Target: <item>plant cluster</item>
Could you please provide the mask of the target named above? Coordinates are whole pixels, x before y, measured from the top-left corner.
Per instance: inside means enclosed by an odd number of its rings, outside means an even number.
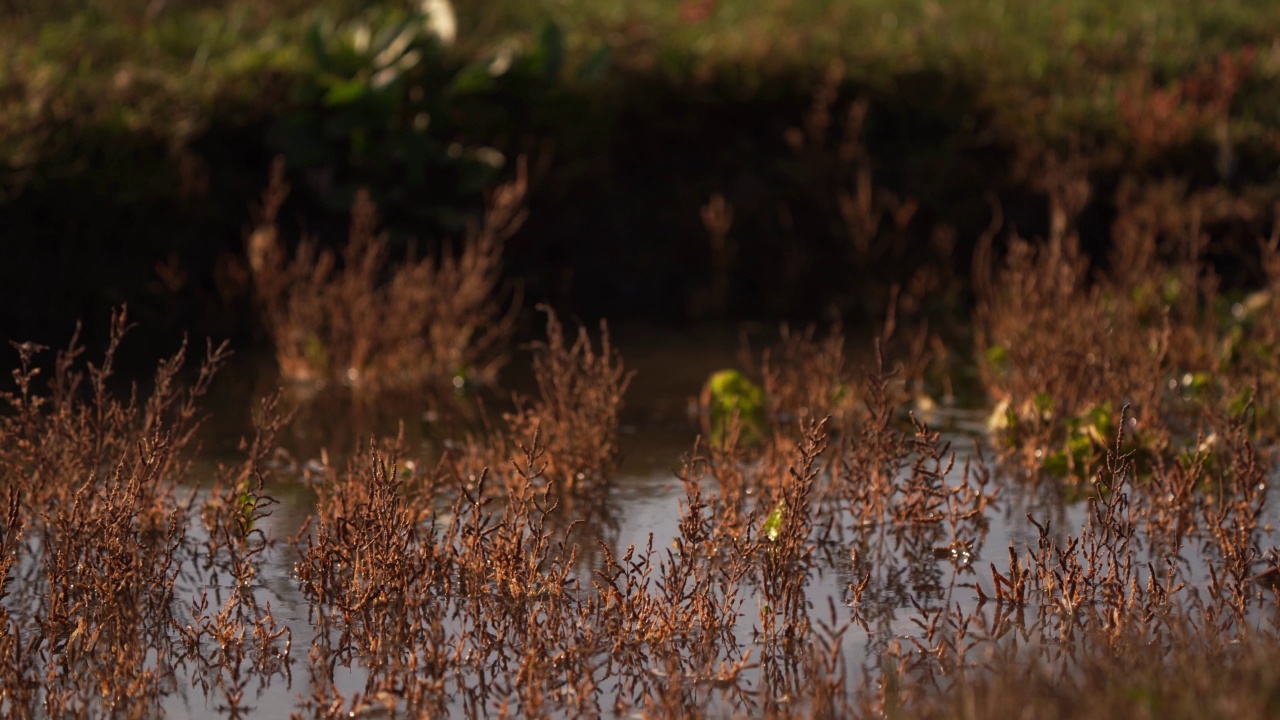
[[[304,700],[306,713],[328,715],[379,709],[397,713],[515,714],[541,716],[639,712],[663,717],[681,715],[690,706],[785,717],[852,706],[841,639],[850,623],[812,618],[811,580],[827,566],[835,545],[888,531],[932,561],[938,551],[968,557],[981,538],[983,518],[998,494],[980,467],[956,479],[948,444],[920,422],[905,431],[893,424],[893,374],[883,369],[869,375],[870,409],[842,414],[838,422],[818,419],[779,421],[749,454],[741,444],[741,415],[733,412],[720,443],[696,446],[677,473],[684,490],[676,539],[665,551],[652,537],[641,547],[616,548],[601,543],[593,563],[582,563],[581,525],[602,522],[588,510],[603,503],[607,484],[559,481],[555,432],[497,447],[511,453],[505,465],[471,471],[447,459],[431,474],[401,476],[403,448],[395,440],[375,447],[322,479],[316,526],[302,548],[298,571],[319,629],[310,660],[313,695]],[[553,316],[535,366],[560,368],[557,382],[542,382],[541,411],[553,417],[560,403],[586,395],[580,388],[617,388],[617,380],[593,381],[592,360],[572,367],[569,357],[610,357],[585,353],[585,339],[568,349]],[[795,334],[784,357],[811,357],[834,344]],[[338,666],[357,669],[366,682],[358,694],[343,694],[334,678]],[[820,682],[824,693],[812,701],[803,698],[809,683]],[[829,414],[830,405],[811,408],[819,417]],[[781,377],[799,377],[798,368],[788,368]]]
[[[291,169],[304,175],[320,200],[334,212],[345,208],[360,189],[367,189],[381,207],[388,209],[393,227],[448,234],[460,231],[478,198],[495,186],[509,164],[507,153],[527,151],[529,126],[571,99],[564,89],[569,83],[593,81],[608,67],[609,48],[605,45],[578,63],[568,58],[563,30],[553,22],[544,23],[530,44],[509,37],[486,54],[456,51],[458,21],[449,2],[429,0],[409,10],[392,4],[370,4],[358,16],[339,22],[322,14],[312,22],[302,48],[302,66],[289,107],[268,134],[269,143],[288,160]]]
[[[523,222],[527,176],[522,162],[517,178],[495,189],[481,223],[466,235],[458,250],[446,245],[439,253],[392,264],[386,236],[378,234],[377,210],[367,194],[359,194],[353,207],[349,237],[341,257],[305,239],[291,255],[280,237],[275,219],[288,192],[282,160],[273,165],[270,187],[264,193],[260,222],[245,244],[255,298],[275,350],[280,371],[285,380],[375,389],[453,381],[459,388],[468,382],[489,383],[504,360],[514,318],[500,298],[501,266],[504,244]]]
[[[247,709],[246,688],[288,674],[290,634],[254,596],[260,553],[268,540],[252,525],[270,513],[260,474],[264,449],[272,445],[279,420],[267,420],[243,467],[218,470],[219,490],[204,504],[190,488],[198,431],[204,416],[198,405],[230,353],[225,346],[210,346],[193,379],[184,386],[180,379],[187,347],[161,362],[145,396],[136,385],[122,397],[114,389],[113,362],[128,325],[123,309],[114,314],[108,349],[97,364],[82,361],[83,348],[74,339],[49,367],[36,363],[41,347],[18,344],[19,368],[12,373],[16,389],[4,395],[9,411],[0,422],[0,482],[6,501],[0,541],[4,549],[0,612],[0,711],[11,717],[153,717],[175,687],[195,684],[222,698],[219,707],[233,718]],[[201,513],[207,525],[208,542],[199,542],[194,522]],[[233,588],[224,598],[215,590],[217,607],[210,609],[210,588]]]
[[[532,358],[539,389],[484,438],[469,438],[432,464],[401,436],[375,440],[351,458],[310,471],[316,497],[314,515],[288,537],[277,537],[268,477],[286,423],[278,395],[264,399],[237,461],[215,468],[211,487],[194,486],[201,402],[228,351],[214,346],[186,383],[180,382],[185,350],[160,364],[149,392],[113,388],[111,363],[128,326],[119,313],[103,361],[84,365],[76,342],[56,357],[46,383],[35,346],[20,344],[9,413],[0,420],[0,478],[5,501],[0,534],[0,708],[9,714],[134,717],[158,714],[175,693],[199,692],[208,708],[232,718],[248,715],[273,687],[293,695],[297,717],[461,715],[685,717],[691,707],[718,716],[814,717],[953,716],[967,706],[1091,709],[1094,690],[1118,708],[1170,687],[1162,673],[1191,674],[1205,668],[1203,657],[1274,688],[1267,664],[1277,637],[1277,555],[1266,550],[1269,462],[1256,445],[1255,405],[1206,429],[1220,438],[1212,448],[1176,457],[1145,453],[1130,439],[1132,408],[1122,405],[1083,503],[1065,505],[1055,483],[1030,485],[988,463],[980,445],[961,455],[948,438],[905,409],[904,373],[921,364],[890,365],[881,351],[864,372],[845,369],[840,335],[790,334],[764,360],[767,394],[746,393],[770,414],[748,443],[741,403],[729,405],[718,442],[697,441],[675,474],[682,493],[674,535],[624,547],[595,531],[612,523],[610,493],[619,451],[617,418],[629,377],[604,328],[598,347],[583,331],[571,342],[553,314]],[[1226,708],[1265,707],[1266,695],[1198,677],[1193,683]],[[993,562],[990,521],[1018,513],[1027,516],[1025,540],[1002,538]],[[269,567],[290,563],[293,592],[278,593]],[[295,602],[287,621],[276,608]]]
[[[1002,258],[995,257],[994,229],[984,237],[975,260],[975,327],[981,379],[995,407],[989,425],[998,443],[1016,452],[1029,466],[1045,468],[1054,474],[1087,478],[1102,465],[1109,442],[1121,425],[1120,406],[1132,406],[1126,438],[1143,456],[1172,456],[1205,448],[1197,436],[1206,425],[1250,407],[1257,430],[1274,437],[1277,378],[1273,357],[1276,336],[1271,305],[1276,281],[1275,238],[1257,240],[1243,249],[1262,258],[1261,288],[1249,293],[1223,291],[1209,253],[1209,226],[1241,213],[1242,207],[1214,190],[1193,191],[1178,182],[1126,183],[1117,192],[1118,214],[1113,227],[1114,244],[1104,266],[1083,252],[1075,221],[1093,191],[1082,163],[1057,163],[1045,183],[1050,198],[1051,234],[1043,243],[1012,236]]]

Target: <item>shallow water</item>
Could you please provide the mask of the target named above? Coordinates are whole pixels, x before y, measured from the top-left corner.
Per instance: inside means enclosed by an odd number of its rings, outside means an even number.
[[[921,635],[920,614],[957,605],[966,611],[981,610],[977,585],[994,595],[989,567],[1007,568],[1008,549],[1034,546],[1038,532],[1027,516],[1051,522],[1056,537],[1079,532],[1087,514],[1086,503],[1064,503],[1058,490],[1048,484],[1033,486],[1013,481],[998,471],[992,474],[1001,494],[974,536],[969,553],[929,552],[896,541],[877,529],[853,530],[846,541],[821,545],[807,591],[812,618],[844,625],[857,613],[866,625],[851,625],[841,638],[841,650],[855,677],[861,669],[875,669],[880,655],[892,642],[908,643]],[[676,536],[685,490],[673,471],[693,447],[698,428],[688,415],[689,401],[712,370],[739,365],[737,334],[725,330],[680,336],[639,330],[614,335],[635,378],[629,392],[621,429],[624,461],[591,525],[575,531],[582,551],[577,572],[585,579],[603,560],[596,541],[602,541],[620,556],[628,546],[667,548]],[[293,573],[298,552],[286,542],[304,526],[313,509],[314,495],[298,469],[315,462],[324,447],[334,460],[374,434],[394,433],[403,425],[408,444],[425,465],[455,433],[448,429],[476,421],[474,410],[448,417],[412,397],[361,409],[323,398],[293,396],[300,409],[285,441],[288,457],[282,457],[267,492],[281,502],[259,526],[277,544],[266,552],[253,594],[291,629],[294,664],[290,681],[276,676],[266,688],[250,684],[247,695],[253,717],[283,717],[296,709],[299,697],[311,695],[305,662],[314,637],[306,600]],[[206,432],[200,475],[211,478],[218,461],[236,462],[236,441],[249,425],[249,411],[273,385],[272,372],[250,357],[226,373],[232,378],[215,387],[214,415]],[[941,431],[959,457],[947,481],[958,482],[965,459],[977,460],[984,433],[983,409],[943,408],[925,415],[931,427]],[[220,691],[203,692],[193,683],[183,686],[180,668],[178,686],[162,703],[169,717],[223,718]],[[193,573],[178,583],[182,597],[196,597],[207,590],[212,608],[236,589]],[[749,593],[743,602],[737,632],[741,644],[750,648],[759,622],[760,599]],[[335,677],[340,692],[349,696],[364,689],[364,676],[359,670],[339,668]],[[1204,564],[1194,547],[1182,549],[1190,577],[1204,577]],[[850,586],[869,574],[870,578],[856,608]],[[527,389],[528,379],[509,372],[506,386]],[[491,412],[498,413],[506,401],[490,393]],[[189,536],[201,543],[202,525],[194,522]],[[740,684],[750,690],[758,679],[747,675]],[[1276,513],[1268,509],[1267,521],[1274,523]],[[712,709],[724,698],[711,697]]]

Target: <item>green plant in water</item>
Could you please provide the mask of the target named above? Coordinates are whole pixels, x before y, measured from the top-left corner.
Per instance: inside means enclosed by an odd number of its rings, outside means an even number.
[[[702,412],[708,425],[709,440],[715,445],[722,446],[735,416],[737,417],[740,442],[749,445],[761,442],[764,437],[766,425],[764,395],[762,390],[742,373],[734,369],[725,369],[713,373],[704,386],[701,398]]]
[[[993,373],[999,374],[1003,374],[1007,372],[1009,368],[1009,353],[1008,349],[1001,345],[993,345],[986,350],[985,354],[985,358],[987,366]]]
[[[1057,402],[1054,398],[1045,393],[1037,393],[1032,399],[1016,405],[1009,399],[1002,400],[996,404],[986,421],[988,431],[1005,445],[1012,446],[1019,444],[1026,439],[1026,435],[1054,420]]]
[[[250,480],[246,478],[237,489],[235,498],[236,510],[239,515],[239,528],[246,534],[254,529],[257,513],[259,496]]]
[[[310,332],[306,337],[303,350],[305,359],[310,366],[315,369],[319,377],[327,377],[331,369],[328,353],[318,335]]]
[[[1043,467],[1051,475],[1064,476],[1070,473],[1083,477],[1088,470],[1099,462],[1115,433],[1113,414],[1110,403],[1105,403],[1099,406],[1092,406],[1065,421],[1066,437],[1061,450],[1049,454],[1044,458]]]
[[[1047,452],[1040,461],[1040,467],[1048,474],[1059,477],[1074,476],[1083,480],[1091,470],[1100,466],[1109,448],[1114,444],[1120,426],[1111,402],[1089,406],[1074,415],[1059,417],[1057,400],[1046,393],[1038,393],[1032,399],[1015,405],[1007,399],[998,403],[987,420],[988,431],[1003,445],[1015,447],[1029,441],[1037,441],[1038,433],[1049,431],[1049,445],[1058,449]],[[1125,434],[1124,451],[1147,451],[1152,448],[1145,445],[1143,436],[1130,429]]]
[[[763,535],[771,542],[776,542],[780,536],[783,528],[787,506],[784,499],[776,505],[766,518],[761,529]]]
[[[1071,475],[1084,480],[1092,470],[1101,466],[1109,449],[1114,446],[1123,417],[1117,417],[1111,403],[1107,402],[1087,408],[1064,421],[1066,436],[1060,450],[1047,455],[1042,464],[1043,469],[1050,474],[1061,477]],[[1149,456],[1154,451],[1150,436],[1137,432],[1135,428],[1130,427],[1125,430],[1123,445],[1119,450],[1124,453],[1136,453],[1142,456]]]

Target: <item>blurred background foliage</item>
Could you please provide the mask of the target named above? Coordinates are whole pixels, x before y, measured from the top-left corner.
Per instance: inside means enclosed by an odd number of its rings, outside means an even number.
[[[125,300],[146,323],[230,334],[244,333],[243,304],[226,280],[225,257],[237,254],[273,155],[285,156],[296,188],[283,220],[293,230],[339,241],[355,188],[369,187],[397,247],[436,246],[459,233],[520,154],[535,168],[530,221],[510,249],[508,272],[534,297],[585,314],[682,321],[715,313],[757,318],[813,317],[834,299],[842,314],[877,314],[885,277],[910,277],[927,255],[963,274],[968,250],[990,221],[993,198],[1023,234],[1041,233],[1048,223],[1039,174],[1045,157],[1083,156],[1098,199],[1082,219],[1087,243],[1106,245],[1109,193],[1130,175],[1177,178],[1191,188],[1221,186],[1259,206],[1275,200],[1280,147],[1280,4],[1258,0],[1023,3],[1010,0],[859,0],[499,0],[459,3],[334,0],[0,0],[0,156],[0,331],[35,339]],[[852,252],[840,193],[856,193],[859,173],[874,178],[876,193],[915,210],[879,252]],[[1221,118],[1195,116],[1180,135],[1152,139],[1148,121],[1199,103],[1186,79],[1223,75],[1224,57],[1243,66]],[[736,208],[731,258],[709,246],[697,209],[719,192]],[[700,302],[710,275],[727,262],[732,278],[726,303]],[[845,119],[863,102],[856,138]]]

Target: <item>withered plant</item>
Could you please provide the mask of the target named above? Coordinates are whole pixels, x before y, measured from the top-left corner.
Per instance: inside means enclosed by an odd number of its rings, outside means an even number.
[[[393,388],[431,382],[491,382],[505,359],[517,302],[507,307],[501,295],[501,260],[506,241],[523,225],[527,177],[526,162],[520,161],[516,178],[493,191],[481,220],[455,248],[447,243],[436,253],[392,263],[387,238],[379,234],[376,208],[366,192],[359,192],[354,203],[348,241],[340,256],[305,238],[290,255],[278,233],[277,215],[289,191],[282,159],[273,164],[270,186],[265,190],[256,227],[245,243],[256,299],[275,350],[281,376],[292,381],[335,383],[364,388]]]
[[[845,350],[846,340],[840,328],[834,328],[819,340],[812,326],[801,333],[784,327],[778,345],[765,351],[761,363],[767,417],[774,419],[780,427],[795,427],[798,422],[815,422],[829,415],[843,415],[857,407],[858,390],[851,371],[846,364]]]
[[[279,394],[264,399],[255,420],[256,430],[253,439],[241,438],[240,449],[246,457],[238,466],[221,467],[201,511],[207,539],[203,557],[196,558],[196,573],[207,581],[197,597],[190,599],[191,622],[180,624],[179,634],[185,646],[184,662],[194,669],[194,682],[208,696],[220,691],[218,709],[234,719],[252,709],[247,693],[253,683],[267,684],[278,674],[290,679],[292,631],[274,617],[269,601],[260,601],[256,593],[263,555],[273,544],[261,527],[278,501],[265,492],[269,458],[277,448],[277,436],[290,419],[279,412]],[[224,597],[223,588],[231,588]]]
[[[571,344],[565,337],[563,327],[549,308],[543,308],[547,315],[547,341],[533,345],[533,369],[538,392],[536,400],[517,399],[518,411],[505,417],[510,436],[531,443],[534,433],[545,446],[546,477],[567,490],[586,490],[606,482],[615,473],[620,457],[618,435],[619,417],[625,393],[632,376],[625,368],[621,356],[611,344],[607,325],[602,322],[600,328],[600,349],[596,350],[585,328],[581,328]]]
[[[619,465],[618,412],[630,376],[604,328],[598,346],[582,331],[574,341],[549,314],[546,341],[532,347],[538,396],[521,401],[486,438],[469,438],[429,464],[404,434],[370,441],[360,453],[307,470],[315,495],[314,513],[286,546],[273,537],[273,489],[287,471],[273,462],[286,421],[278,395],[263,400],[237,459],[212,470],[212,484],[198,488],[193,476],[200,401],[225,353],[217,348],[184,386],[180,357],[162,363],[151,394],[116,395],[106,381],[126,322],[121,314],[105,361],[81,371],[76,348],[59,356],[47,384],[34,346],[20,346],[10,413],[0,417],[0,710],[15,715],[153,717],[176,692],[195,690],[212,712],[247,717],[267,689],[296,696],[295,717],[459,715],[469,717],[727,716],[798,717],[963,717],[968,710],[1100,713],[1142,710],[1132,692],[1177,692],[1169,675],[1231,712],[1266,713],[1275,681],[1280,563],[1267,502],[1272,471],[1255,394],[1236,408],[1198,407],[1196,439],[1162,454],[1134,441],[1136,407],[1120,403],[1111,423],[1092,426],[1090,474],[1076,483],[1020,483],[1020,475],[989,466],[981,446],[958,453],[955,439],[911,411],[907,384],[927,343],[907,342],[905,363],[892,365],[880,349],[867,371],[849,371],[840,339],[788,333],[764,362],[769,416],[753,448],[742,443],[742,416],[730,415],[718,443],[697,439],[676,474],[673,533],[624,546],[597,529]],[[1091,301],[1094,315],[1129,329],[1198,322],[1198,302],[1166,303],[1156,318],[1108,304],[1108,293],[1142,286],[1141,275],[1080,278],[1063,243],[1050,263],[1031,250],[1012,277],[1050,301]],[[1120,387],[1162,410],[1192,401],[1157,375],[1140,376],[1102,363],[1102,379],[1065,397],[1084,404]],[[265,574],[280,551],[291,553],[297,618],[286,619]],[[1029,352],[1029,366],[994,381],[1031,391],[1036,376],[1068,389],[1070,373]],[[992,328],[1014,333],[1012,300],[992,296]],[[1101,352],[1158,350],[1080,330]],[[1231,692],[1207,671],[1260,685]],[[293,672],[295,640],[307,646],[305,671]],[[1195,352],[1168,349],[1165,362],[1191,362]],[[1061,430],[1040,406],[1045,438]],[[1182,267],[1158,251],[1150,267]],[[1003,522],[998,548],[990,538],[991,522]]]
[[[1274,680],[1262,667],[1275,659],[1276,603],[1267,586],[1275,566],[1258,573],[1259,541],[1266,531],[1257,523],[1266,502],[1266,484],[1243,420],[1235,417],[1220,428],[1229,462],[1157,466],[1152,480],[1139,479],[1132,452],[1125,452],[1124,423],[1112,440],[1078,532],[1054,527],[1050,520],[1028,517],[1038,537],[1021,551],[1011,545],[1004,571],[990,563],[990,579],[969,584],[979,595],[977,608],[916,606],[920,635],[887,647],[884,675],[865,679],[861,717],[894,712],[926,717],[956,717],[1033,708],[1039,713],[1117,717],[1133,711],[1150,692],[1177,703],[1186,688],[1195,688],[1196,699],[1186,706],[1225,715],[1266,706]],[[1203,492],[1185,497],[1192,511],[1171,515],[1165,489],[1191,484]],[[1200,580],[1187,554],[1198,554],[1209,577]],[[1245,689],[1235,683],[1243,677],[1261,685]]]
[[[459,482],[473,482],[485,468],[496,478],[491,489],[501,491],[526,483],[529,475],[513,471],[509,461],[523,447],[540,446],[543,469],[537,474],[541,485],[551,484],[559,491],[588,496],[605,486],[616,470],[621,457],[618,435],[620,413],[632,374],[626,370],[621,354],[611,344],[607,323],[601,323],[598,350],[584,327],[570,342],[554,312],[545,307],[547,340],[530,345],[537,393],[534,397],[515,396],[515,411],[503,414],[500,425],[487,428],[487,437],[471,438],[466,444],[445,454],[448,473]]]
[[[1210,412],[1238,412],[1258,387],[1259,368],[1245,363],[1265,295],[1232,306],[1225,314],[1217,280],[1207,260],[1203,222],[1214,200],[1204,195],[1189,196],[1176,184],[1124,186],[1119,190],[1120,214],[1114,225],[1115,244],[1106,272],[1095,270],[1093,260],[1081,251],[1074,221],[1089,187],[1076,167],[1060,163],[1058,181],[1045,180],[1052,216],[1050,237],[1039,243],[1013,237],[1002,261],[992,258],[994,232],[984,236],[975,259],[976,329],[982,379],[996,407],[989,424],[998,443],[1015,450],[1028,465],[1049,468],[1054,474],[1087,477],[1099,469],[1107,442],[1116,430],[1118,407],[1132,406],[1131,441],[1148,456],[1175,454],[1188,446]]]
[[[273,501],[264,491],[262,471],[281,423],[273,402],[266,403],[262,428],[241,466],[220,472],[217,487],[201,508],[193,476],[204,414],[198,405],[230,354],[225,346],[209,346],[204,360],[190,376],[184,373],[186,346],[160,364],[145,396],[135,383],[122,393],[112,380],[115,355],[129,327],[124,309],[114,313],[105,355],[98,364],[82,363],[83,349],[75,340],[55,357],[47,381],[37,360],[41,347],[17,344],[19,367],[13,374],[15,389],[4,396],[12,411],[0,418],[0,481],[9,500],[0,541],[5,550],[0,639],[0,711],[12,716],[89,717],[151,717],[161,712],[161,700],[180,687],[199,687],[212,705],[235,718],[252,708],[248,691],[289,672],[289,632],[258,599],[261,554],[268,542],[259,527]],[[195,520],[199,513],[205,518],[204,541]],[[209,610],[211,593],[220,609]],[[221,588],[234,588],[223,599]]]
[[[1224,177],[1230,176],[1232,162],[1228,124],[1232,101],[1241,85],[1255,70],[1258,54],[1255,48],[1249,47],[1238,54],[1220,53],[1215,63],[1206,63],[1163,87],[1156,86],[1148,76],[1140,76],[1118,90],[1116,96],[1118,110],[1130,137],[1130,147],[1139,160],[1148,161],[1162,153],[1186,144],[1200,134],[1210,134],[1219,144],[1219,169]]]
[[[197,405],[230,352],[224,347],[211,345],[194,381],[184,389],[178,382],[187,347],[159,363],[149,395],[142,397],[136,384],[122,400],[111,383],[115,354],[129,327],[124,309],[114,311],[108,345],[101,363],[81,365],[77,332],[67,349],[57,354],[48,381],[38,382],[45,368],[35,364],[39,346],[18,344],[19,367],[13,374],[16,390],[4,394],[12,412],[0,418],[0,478],[11,500],[4,542],[12,552],[5,568],[19,577],[6,614],[6,631],[27,639],[21,656],[14,656],[1,673],[7,712],[32,716],[38,709],[51,716],[142,716],[151,714],[172,677],[177,654],[170,641],[176,589],[187,544],[187,516],[192,503],[179,484],[189,471],[202,418]]]

